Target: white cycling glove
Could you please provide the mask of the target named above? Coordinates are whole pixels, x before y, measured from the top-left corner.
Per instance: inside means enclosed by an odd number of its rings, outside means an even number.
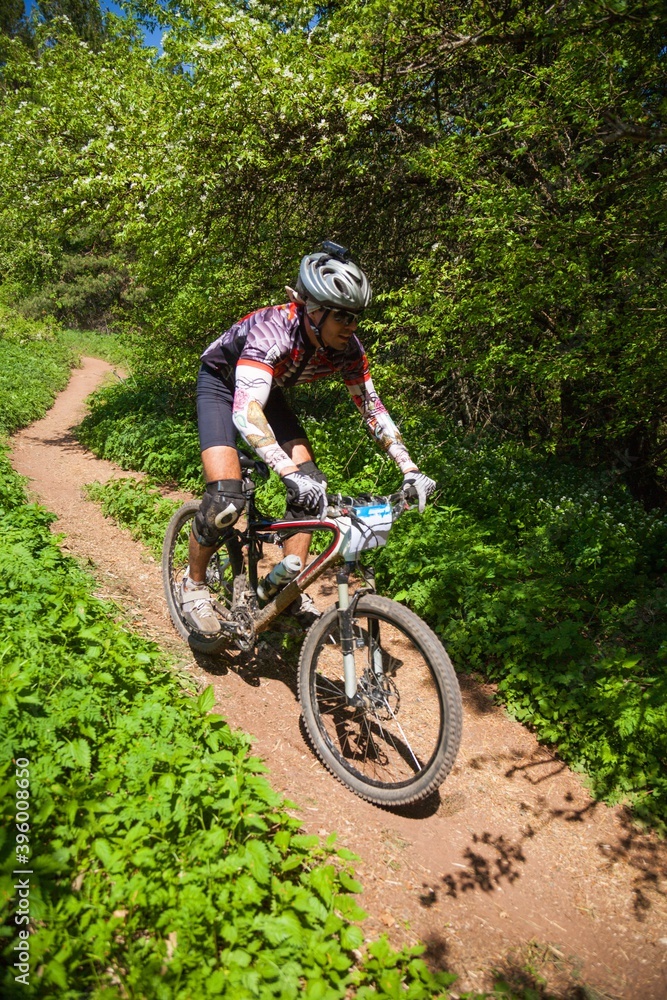
[[[417,470],[414,470],[409,472],[405,473],[403,480],[403,490],[405,491],[408,487],[412,487],[416,493],[418,498],[418,507],[419,513],[423,513],[428,497],[436,490],[436,482]]]
[[[326,487],[326,481],[319,482],[300,472],[291,472],[282,477],[287,490],[287,503],[304,509],[305,512],[313,512],[315,516],[321,517],[327,502]]]

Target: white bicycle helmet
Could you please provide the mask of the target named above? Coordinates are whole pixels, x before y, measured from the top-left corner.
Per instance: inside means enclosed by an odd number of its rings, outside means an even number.
[[[372,296],[371,287],[365,274],[355,263],[347,259],[348,250],[335,244],[327,242],[323,244],[324,252],[313,253],[304,257],[301,262],[296,288],[297,294],[307,302],[314,303],[329,309],[340,309],[360,314],[370,303]]]

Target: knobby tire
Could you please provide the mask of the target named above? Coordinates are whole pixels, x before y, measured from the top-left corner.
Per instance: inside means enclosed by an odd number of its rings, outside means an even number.
[[[174,513],[166,530],[162,554],[162,572],[164,591],[172,622],[180,635],[196,652],[215,653],[230,647],[230,636],[224,633],[209,637],[195,630],[183,618],[178,594],[183,572],[187,564],[187,543],[193,519],[199,508],[200,501],[194,500],[186,503]],[[229,601],[220,586],[220,581],[215,579],[216,568],[227,563],[225,546],[219,550],[217,562],[209,565],[207,582],[219,601],[228,605]]]
[[[402,605],[376,594],[360,597],[354,615],[355,669],[364,704],[350,707],[344,693],[343,664],[336,608],[330,609],[311,627],[303,644],[299,664],[299,693],[305,725],[317,754],[332,773],[357,795],[376,804],[388,806],[408,805],[432,795],[451,770],[461,741],[462,709],[459,686],[449,658],[438,638],[419,617]]]

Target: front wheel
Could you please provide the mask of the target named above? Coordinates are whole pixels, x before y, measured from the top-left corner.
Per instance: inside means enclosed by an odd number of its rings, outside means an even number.
[[[162,560],[162,576],[166,600],[173,623],[179,633],[193,649],[199,652],[214,653],[230,646],[230,634],[223,632],[209,637],[195,630],[183,617],[180,598],[180,591],[189,560],[189,545],[192,523],[200,505],[199,501],[195,500],[186,503],[174,514],[167,528],[163,545]],[[227,550],[224,546],[212,555],[207,571],[206,583],[219,606],[228,609],[231,605],[233,586],[233,574]]]
[[[311,628],[303,645],[299,665],[299,693],[305,724],[317,753],[330,771],[360,797],[380,805],[407,805],[429,796],[451,771],[461,741],[462,709],[459,686],[448,655],[433,632],[419,617],[402,605],[376,594],[360,597],[353,617],[353,637],[357,692],[353,705],[346,696],[337,609],[328,610]]]

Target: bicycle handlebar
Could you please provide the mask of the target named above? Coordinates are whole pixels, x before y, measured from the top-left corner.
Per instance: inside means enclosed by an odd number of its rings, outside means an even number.
[[[395,493],[384,496],[377,496],[370,494],[362,494],[356,497],[340,494],[327,494],[327,505],[335,508],[376,505],[388,503],[393,506],[403,501],[406,505],[406,509],[413,509],[409,501],[419,500],[417,491],[413,486],[409,485]],[[253,472],[257,473],[261,479],[269,479],[269,469],[265,462],[252,458],[243,452],[239,451],[239,459],[243,473],[247,475]],[[297,499],[288,488],[287,493],[288,502]]]

